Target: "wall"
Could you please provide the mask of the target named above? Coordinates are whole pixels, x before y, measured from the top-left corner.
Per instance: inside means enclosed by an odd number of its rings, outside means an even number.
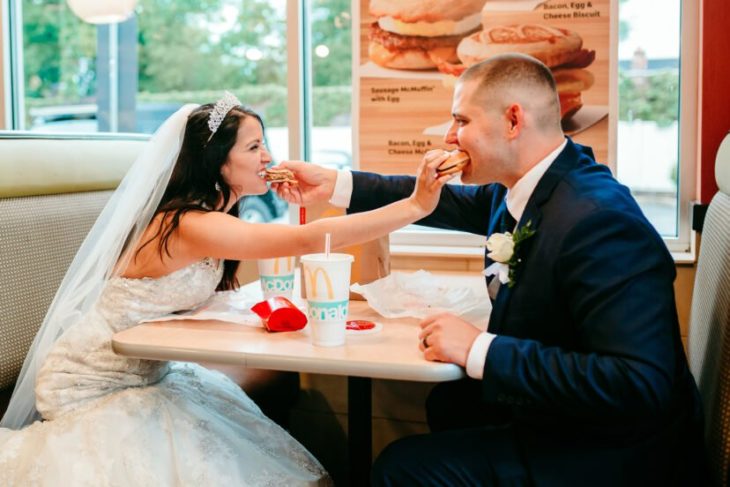
[[[727,88],[730,77],[730,28],[730,3],[726,0],[704,0],[701,9],[701,34],[702,54],[700,66],[701,71],[699,104],[700,108],[700,162],[698,182],[701,203],[708,203],[717,190],[714,175],[715,155],[721,141],[730,129],[730,92]]]

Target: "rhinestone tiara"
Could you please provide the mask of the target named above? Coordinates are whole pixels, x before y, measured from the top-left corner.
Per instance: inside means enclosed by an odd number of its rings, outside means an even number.
[[[223,121],[230,110],[235,107],[241,105],[241,103],[236,96],[226,90],[223,97],[217,101],[209,116],[208,125],[211,133],[207,141],[210,141],[213,136],[217,131]]]

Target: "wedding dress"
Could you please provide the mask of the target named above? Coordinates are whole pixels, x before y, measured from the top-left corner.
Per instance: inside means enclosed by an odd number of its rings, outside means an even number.
[[[120,486],[314,485],[330,483],[326,473],[312,455],[282,429],[266,417],[238,386],[222,374],[197,365],[132,359],[114,354],[111,348],[111,335],[143,320],[197,306],[213,294],[222,274],[222,265],[212,259],[206,259],[158,278],[129,279],[117,276],[107,281],[96,304],[55,342],[36,377],[36,407],[44,419],[19,430],[0,428],[0,486],[29,485]]]

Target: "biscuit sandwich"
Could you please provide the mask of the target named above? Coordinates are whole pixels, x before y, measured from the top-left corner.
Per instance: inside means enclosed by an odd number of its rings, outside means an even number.
[[[581,92],[589,89],[594,83],[594,74],[582,68],[589,66],[595,59],[595,51],[584,49],[582,38],[575,32],[565,29],[546,25],[532,24],[517,24],[492,26],[463,39],[458,46],[457,54],[465,69],[472,65],[495,55],[516,52],[534,57],[550,68],[556,83],[560,104],[562,121],[567,120],[583,106]]]
[[[436,168],[436,172],[439,177],[456,173],[461,172],[466,165],[470,162],[470,157],[466,152],[459,150],[450,151],[450,156]]]
[[[298,183],[292,171],[284,168],[266,168],[263,175],[264,179],[268,182],[277,183],[285,183],[296,184]]]

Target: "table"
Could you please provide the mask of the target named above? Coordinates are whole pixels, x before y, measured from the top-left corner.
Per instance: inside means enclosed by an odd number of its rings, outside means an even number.
[[[375,321],[383,325],[382,331],[374,334],[348,335],[344,347],[318,347],[311,344],[308,328],[297,332],[268,333],[264,329],[220,321],[204,320],[184,320],[144,323],[115,334],[111,345],[117,354],[141,359],[227,363],[253,368],[348,376],[348,439],[352,485],[368,483],[372,452],[371,417],[372,404],[371,391],[371,378],[435,382],[456,380],[465,376],[464,370],[456,365],[426,361],[418,347],[419,320],[415,318],[385,319],[373,310],[363,301],[350,301],[350,319],[362,319]],[[482,294],[488,303],[483,277],[480,273],[438,273],[439,282],[451,286],[467,286]],[[244,290],[258,289],[258,281],[244,286]]]

